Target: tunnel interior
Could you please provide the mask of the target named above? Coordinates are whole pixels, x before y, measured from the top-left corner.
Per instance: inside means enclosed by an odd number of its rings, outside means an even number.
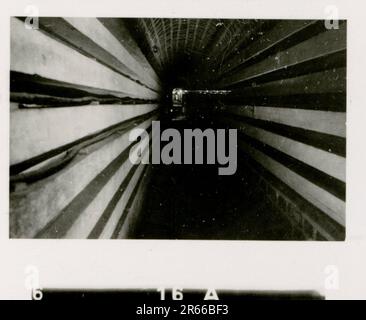
[[[330,26],[323,20],[191,19],[149,18],[40,18],[38,29],[29,38],[21,26],[25,18],[12,18],[11,109],[11,179],[10,234],[14,237],[64,237],[157,239],[280,240],[345,240],[345,218],[346,20]],[[90,165],[86,159],[95,153],[114,153],[113,139],[133,126],[151,127],[151,121],[160,121],[160,130],[175,129],[183,138],[185,130],[223,130],[237,129],[235,174],[219,175],[219,162],[207,164],[207,154],[202,164],[148,164],[146,170],[134,165],[123,173],[127,155],[123,152],[106,166],[96,169],[98,160]],[[114,114],[119,107],[132,110],[117,123],[110,120],[97,128],[81,128],[86,131],[56,143],[62,126],[55,128],[50,121],[77,120],[76,112],[88,114],[82,121],[92,125],[109,117],[121,117],[123,111]],[[79,164],[84,174],[93,176],[77,189],[72,182],[78,172],[64,178]],[[30,123],[49,122],[42,137],[31,138],[36,128]],[[42,139],[50,140],[49,145],[31,152],[32,147]],[[183,91],[181,100],[175,101],[173,93],[176,88]],[[225,154],[229,153],[229,140],[225,135]],[[78,131],[82,125],[78,124],[64,130]],[[46,206],[52,214],[41,213],[40,206]],[[182,160],[186,151],[182,141],[180,148]],[[198,147],[193,143],[191,153],[195,156]],[[80,68],[82,76],[78,77],[73,66]],[[208,140],[204,140],[203,148],[208,150]],[[62,69],[50,66],[57,61]],[[86,60],[81,65],[79,54]],[[53,202],[55,198],[70,198]],[[29,217],[29,212],[34,212],[35,218]],[[162,142],[162,149],[170,142]]]
[[[217,119],[216,109],[229,103],[245,103],[248,99],[243,91],[243,86],[230,86],[228,94],[211,93],[215,90],[223,90],[228,88],[220,86],[220,81],[233,74],[242,66],[232,69],[229,63],[257,38],[267,31],[275,29],[279,21],[237,20],[227,21],[223,20],[187,19],[164,19],[143,21],[137,19],[127,22],[131,31],[138,36],[137,41],[150,62],[157,69],[163,84],[163,108],[162,125],[167,128],[176,128],[181,132],[187,128],[198,128],[202,130],[209,128],[229,128]],[[235,175],[219,177],[216,173],[218,169],[211,165],[153,165],[151,187],[145,201],[142,219],[137,227],[136,238],[159,238],[186,239],[240,239],[263,240],[304,240],[307,236],[292,227],[291,223],[269,199],[258,184],[258,173],[248,169],[245,156],[239,153],[238,160],[238,171]],[[185,119],[180,121],[174,121],[174,115],[168,113],[172,108],[172,91],[175,87],[189,91],[184,95]],[[268,81],[268,79],[255,79],[252,83],[248,83],[249,89],[258,83]],[[279,97],[276,106],[285,103],[286,97]],[[282,44],[282,51],[292,44],[289,39],[287,44]],[[245,66],[253,65],[260,54]],[[322,32],[322,27],[319,22],[316,32]],[[141,30],[141,25],[148,26],[150,22],[150,28]]]

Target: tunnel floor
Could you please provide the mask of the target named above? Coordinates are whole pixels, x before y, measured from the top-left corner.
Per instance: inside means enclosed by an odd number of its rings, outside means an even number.
[[[232,176],[219,176],[216,165],[153,165],[150,183],[146,193],[140,219],[137,225],[134,238],[141,239],[185,239],[230,240],[300,240],[301,236],[293,231],[288,220],[275,210],[259,190],[259,186],[255,184],[256,179],[249,176],[245,169],[245,164],[240,162],[240,155],[238,155],[238,171]],[[192,127],[192,123],[181,121],[177,123],[165,123],[166,126],[173,126],[179,130]]]

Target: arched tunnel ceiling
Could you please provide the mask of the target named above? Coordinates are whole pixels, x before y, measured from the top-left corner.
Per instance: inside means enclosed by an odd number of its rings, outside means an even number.
[[[128,19],[127,25],[136,40],[147,58],[156,71],[165,82],[169,82],[172,86],[177,85],[194,88],[215,87],[214,82],[220,76],[224,62],[237,53],[247,44],[256,39],[264,29],[269,28],[276,23],[270,20],[263,21],[255,20],[223,19],[187,19],[181,18],[177,19],[159,18]]]

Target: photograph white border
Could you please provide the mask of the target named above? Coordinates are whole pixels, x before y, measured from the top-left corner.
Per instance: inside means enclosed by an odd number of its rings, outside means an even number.
[[[0,60],[0,136],[1,142],[0,165],[0,299],[31,299],[27,285],[27,270],[33,265],[38,271],[40,288],[75,288],[106,289],[176,287],[188,289],[212,287],[218,289],[243,290],[316,290],[329,299],[366,299],[366,293],[366,214],[364,209],[366,172],[365,123],[366,117],[365,94],[365,18],[366,2],[359,0],[304,0],[300,1],[288,0],[200,0],[135,0],[131,1],[113,0],[77,0],[49,1],[45,0],[23,1],[2,0],[0,14],[1,49]],[[29,4],[39,8],[39,16],[112,17],[166,17],[272,19],[327,19],[327,6],[335,6],[338,10],[340,19],[347,19],[347,161],[346,242],[246,241],[124,240],[31,240],[9,239],[9,116],[10,16],[24,16]],[[330,276],[336,276],[338,286],[327,285]]]

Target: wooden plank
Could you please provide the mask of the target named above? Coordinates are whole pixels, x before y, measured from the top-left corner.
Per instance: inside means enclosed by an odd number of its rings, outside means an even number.
[[[127,176],[133,165],[128,159],[120,167],[116,173],[108,182],[104,187],[83,211],[75,221],[71,227],[66,233],[65,238],[86,239],[95,226],[98,220],[106,208],[112,197],[117,191],[120,188],[121,182],[125,180]]]
[[[247,154],[243,152],[243,156],[246,157],[246,161],[249,165],[248,169],[252,170],[254,174],[258,175],[262,181],[258,182],[263,186],[263,180],[266,185],[264,192],[270,189],[274,190],[277,194],[277,200],[282,196],[287,203],[287,210],[284,210],[284,214],[288,215],[290,219],[294,219],[295,224],[300,224],[300,228],[302,229],[302,225],[301,216],[309,221],[313,226],[326,240],[333,241],[343,241],[345,237],[345,228],[340,225],[323,212],[316,207],[310,202],[305,199],[272,173],[266,169]]]
[[[161,83],[159,77],[156,73],[153,67],[146,58],[139,46],[135,41],[136,35],[129,30],[126,25],[125,19],[121,18],[97,18],[104,26],[121,44],[139,64],[144,71],[145,74],[157,84],[160,89]]]
[[[241,53],[225,63],[226,68],[225,72],[229,72],[240,65],[243,65],[249,62],[249,61],[257,59],[264,56],[268,51],[268,53],[282,44],[289,41],[292,38],[310,27],[315,25],[318,22],[314,20],[285,20],[277,23],[272,29],[265,33],[257,40],[250,45],[244,48],[244,49]]]
[[[97,18],[103,25],[121,44],[132,56],[136,58],[137,61],[142,65],[152,72],[153,76],[151,77],[158,79],[158,78],[154,70],[148,61],[138,45],[135,40],[137,36],[129,30],[127,25],[130,19],[120,18],[112,18],[106,17],[108,18]]]
[[[321,111],[313,110],[296,109],[276,107],[248,106],[242,105],[244,106],[224,106],[221,110],[228,113],[235,114],[256,119],[271,121],[295,127],[299,127],[305,129],[338,136],[346,138],[346,113],[342,112]]]
[[[222,113],[221,117],[229,118],[240,123],[248,124],[279,135],[305,144],[316,148],[342,157],[346,158],[346,142],[345,138],[337,136],[304,129],[297,127],[290,126],[274,122],[256,119],[248,117],[240,116],[233,114],[224,114]]]
[[[159,91],[160,89],[160,85],[157,77],[151,70],[147,70],[146,66],[142,65],[139,56],[133,56],[113,35],[100,21],[95,18],[64,18],[69,24],[94,42],[95,46],[87,50],[90,51],[97,46],[103,49],[112,56],[100,59],[107,64],[119,66],[118,62],[127,68],[127,69],[132,71],[131,77],[141,82],[154,90]],[[68,39],[70,37],[70,33],[68,32],[61,35]],[[77,44],[77,45],[85,50],[83,41]],[[130,34],[125,34],[126,38]],[[115,63],[114,59],[118,60]]]
[[[295,173],[286,167],[275,161],[261,152],[253,148],[245,142],[239,140],[238,144],[241,149],[247,153],[282,181],[330,217],[343,226],[345,226],[345,202],[341,200]]]
[[[134,173],[127,187],[120,200],[107,223],[106,224],[100,236],[101,239],[109,239],[111,238],[123,212],[138,182],[140,177],[144,170],[145,164],[140,164],[137,169]]]
[[[92,29],[88,29],[89,33],[80,31],[77,24],[75,26],[65,18],[41,17],[39,22],[40,28],[45,34],[59,41],[81,53],[109,67],[113,70],[127,77],[134,79],[138,79],[137,75],[124,63],[116,58],[113,54],[97,43],[95,39],[91,36],[98,33]],[[84,25],[89,18],[70,18],[75,20]],[[97,26],[89,26],[90,28],[94,28]],[[107,41],[105,47],[110,43]]]
[[[91,105],[80,107],[75,107],[44,109],[18,109],[13,107],[10,116],[10,164],[13,165],[51,150],[113,125],[118,123],[149,112],[155,110],[158,106],[154,104],[149,105]]]
[[[135,167],[131,169],[129,175],[131,175],[130,179],[129,184],[124,186],[125,189],[119,199],[117,204],[115,206],[113,211],[110,215],[107,222],[103,225],[103,229],[98,232],[89,235],[89,236],[101,238],[114,238],[117,236],[121,229],[125,230],[130,228],[124,224],[126,219],[130,220],[130,215],[133,215],[133,212],[129,212],[130,209],[129,206],[132,201],[131,197],[134,196],[135,190],[145,171],[145,164],[140,165]],[[143,159],[147,160],[149,156],[149,153],[147,153],[147,147],[144,151]],[[155,144],[156,138],[156,134],[154,137],[150,137],[150,143]],[[153,147],[154,146],[150,146],[150,154]]]
[[[75,197],[104,169],[124,150],[130,145],[128,137],[129,133],[128,131],[118,137],[112,137],[95,145],[89,147],[64,169],[50,177],[30,185],[26,189],[13,192],[10,196],[10,231],[11,237],[32,238],[52,220],[56,218],[64,207],[70,204]],[[148,128],[151,124],[151,118],[140,124],[139,127],[144,128]],[[79,212],[72,212],[76,216]]]
[[[242,133],[239,133],[239,139],[242,140],[250,145],[254,148],[260,151],[270,157],[274,160],[280,163],[319,187],[325,190],[338,198],[344,202],[346,198],[346,184],[342,181],[331,176],[326,173],[295,158],[279,150],[274,147],[257,140],[256,139]]]
[[[99,238],[99,237],[111,215],[116,211],[121,211],[121,199],[126,191],[132,177],[137,168],[128,159],[122,163],[120,167],[114,175],[104,187],[79,216],[66,234],[65,238]]]
[[[11,92],[11,101],[19,102],[19,95],[19,94],[28,95],[28,99],[21,99],[20,102],[26,104],[33,101],[38,107],[59,106],[58,101],[66,99],[75,99],[75,105],[79,105],[78,98],[92,98],[96,101],[103,103],[103,101],[111,101],[114,103],[129,104],[144,103],[151,103],[156,101],[156,99],[148,99],[132,97],[123,94],[119,91],[108,90],[89,86],[61,81],[43,77],[36,74],[29,74],[15,71],[11,71],[10,76],[11,84],[10,88]],[[36,95],[45,95],[43,96],[53,97],[53,102],[49,103],[50,100],[43,101]],[[67,106],[72,106],[72,103],[67,103]]]
[[[240,83],[234,88],[241,89],[240,94],[247,97],[258,96],[268,96],[310,94],[339,93],[346,93],[346,84],[347,72],[346,68],[335,68],[330,70],[326,70],[309,74],[291,78],[272,81],[261,84],[257,84],[256,86],[242,88]]]
[[[339,156],[316,148],[294,140],[270,132],[247,124],[241,123],[238,121],[228,119],[229,124],[249,136],[275,148],[299,160],[344,182],[346,181],[346,162],[345,158]]]
[[[28,74],[36,74],[42,77],[65,82],[77,85],[92,87],[101,90],[108,90],[118,94],[119,97],[126,97],[146,99],[156,99],[159,94],[127,78],[94,60],[89,58],[82,54],[37,30],[29,30],[24,27],[24,23],[16,18],[11,18],[11,70]]]
[[[141,213],[141,209],[143,208],[144,197],[146,193],[147,189],[149,185],[149,171],[151,170],[149,166],[147,166],[142,174],[139,179],[138,183],[135,188],[126,206],[124,211],[121,216],[115,229],[112,236],[113,239],[126,239],[130,238],[134,236],[134,232]]]
[[[341,24],[339,29],[333,29],[322,33],[308,40],[302,42],[286,50],[277,53],[257,63],[252,65],[222,79],[219,84],[220,87],[225,87],[245,81],[253,81],[258,78],[262,77],[280,70],[288,71],[290,68],[305,62],[309,63],[314,60],[326,57],[330,55],[344,52],[346,49],[346,24]]]

